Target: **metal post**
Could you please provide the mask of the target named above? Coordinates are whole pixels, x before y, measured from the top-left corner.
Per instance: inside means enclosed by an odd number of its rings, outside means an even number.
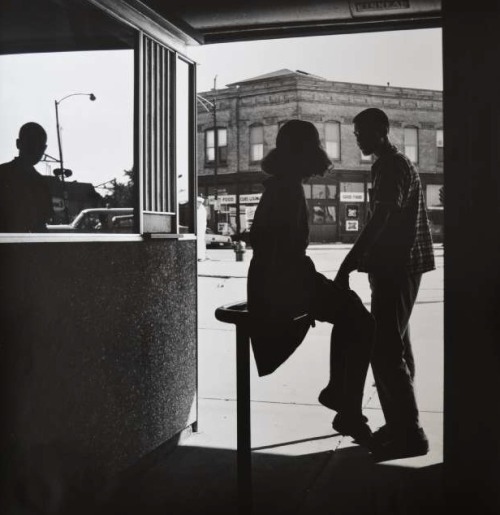
[[[214,158],[214,187],[215,191],[214,195],[215,203],[215,232],[218,233],[218,181],[218,155],[219,151],[218,144],[217,112],[216,99],[216,84],[217,74],[214,78],[214,86],[213,109],[214,138],[215,155]]]
[[[252,513],[252,481],[251,458],[251,422],[250,399],[250,340],[247,328],[242,324],[237,324],[236,329],[237,373],[237,470],[238,492],[238,511],[240,515],[244,514],[249,515]]]
[[[56,122],[56,129],[58,142],[60,170],[61,170],[60,179],[62,182],[63,202],[64,210],[64,219],[65,223],[69,223],[69,216],[66,199],[67,194],[66,192],[65,179],[63,158],[63,154],[61,140],[59,119],[58,108],[59,103],[55,100]]]

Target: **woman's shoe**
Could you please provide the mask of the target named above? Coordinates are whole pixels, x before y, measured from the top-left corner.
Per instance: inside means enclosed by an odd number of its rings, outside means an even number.
[[[326,387],[320,393],[318,397],[319,403],[326,407],[335,411],[338,411],[339,403],[338,401],[332,393],[332,391]]]

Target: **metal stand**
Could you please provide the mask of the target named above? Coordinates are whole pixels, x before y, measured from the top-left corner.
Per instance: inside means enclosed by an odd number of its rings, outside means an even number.
[[[236,355],[237,377],[237,476],[238,498],[238,513],[242,515],[250,515],[252,511],[252,480],[251,457],[251,421],[250,398],[250,340],[248,326],[248,314],[246,302],[221,307],[216,310],[215,315],[218,320],[227,323],[232,323],[236,325]]]

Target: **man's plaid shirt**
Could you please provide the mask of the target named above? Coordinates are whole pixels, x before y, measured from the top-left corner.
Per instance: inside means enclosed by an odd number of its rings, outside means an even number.
[[[386,228],[369,253],[360,260],[358,271],[373,272],[398,269],[409,274],[423,273],[435,269],[435,264],[431,233],[425,205],[423,191],[419,175],[415,167],[408,158],[397,150],[395,146],[390,145],[380,156],[372,167],[372,181],[373,185],[370,197],[370,207],[372,212],[377,204],[386,204],[391,208],[392,212]]]

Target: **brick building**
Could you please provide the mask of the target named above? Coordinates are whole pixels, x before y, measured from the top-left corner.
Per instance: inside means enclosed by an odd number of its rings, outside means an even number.
[[[443,183],[442,91],[338,82],[329,80],[303,72],[284,69],[231,84],[226,88],[200,93],[198,105],[198,178],[199,194],[209,199],[210,213],[209,224],[220,231],[243,235],[248,231],[263,188],[262,181],[266,176],[260,169],[260,160],[274,145],[279,127],[289,119],[297,118],[313,122],[319,130],[323,145],[333,162],[334,169],[323,177],[313,177],[304,185],[309,211],[312,242],[353,242],[362,229],[367,209],[367,192],[370,185],[371,157],[363,156],[357,146],[353,130],[353,117],[366,107],[379,107],[387,113],[391,123],[390,137],[392,142],[412,159],[418,167],[424,187],[435,241],[440,241],[442,233],[442,208],[438,192]],[[214,121],[218,129],[215,134]]]

